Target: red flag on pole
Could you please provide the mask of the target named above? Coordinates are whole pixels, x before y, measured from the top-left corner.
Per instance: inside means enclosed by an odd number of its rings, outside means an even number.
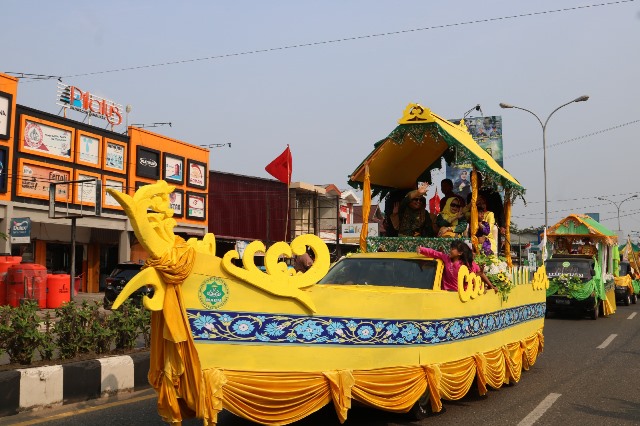
[[[265,170],[274,177],[280,181],[289,185],[291,181],[292,167],[292,159],[291,152],[288,144],[286,149],[277,157],[270,163],[265,167]]]
[[[429,208],[430,212],[436,214],[440,213],[440,199],[437,188],[436,189],[435,194],[429,201]]]

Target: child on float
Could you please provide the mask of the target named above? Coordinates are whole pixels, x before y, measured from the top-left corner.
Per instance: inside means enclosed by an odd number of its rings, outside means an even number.
[[[449,291],[458,291],[458,273],[462,265],[466,265],[469,271],[479,275],[487,287],[496,289],[488,279],[477,263],[473,262],[473,253],[471,248],[468,243],[461,240],[455,240],[451,242],[450,249],[448,254],[427,247],[419,246],[416,253],[429,257],[441,260],[444,264],[444,268],[441,289]]]

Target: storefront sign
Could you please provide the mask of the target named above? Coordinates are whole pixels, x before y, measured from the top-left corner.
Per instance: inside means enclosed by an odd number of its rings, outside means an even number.
[[[8,168],[6,167],[8,158],[8,147],[0,146],[0,193],[7,193],[7,172]]]
[[[109,141],[106,142],[106,147],[105,168],[112,169],[118,171],[124,171],[125,155],[125,146],[121,144]]]
[[[160,179],[160,152],[150,148],[139,146],[138,145],[136,155],[136,175],[142,177],[153,179]]]
[[[30,218],[12,218],[10,225],[10,243],[15,244],[30,243],[31,222]]]
[[[86,163],[93,165],[99,165],[100,161],[100,146],[101,142],[100,139],[81,134],[79,137],[80,145],[77,149],[79,154],[79,161]]]
[[[124,192],[124,184],[122,181],[105,178],[105,187],[115,190],[115,191]],[[119,203],[109,192],[105,192],[104,203],[105,207],[120,207]]]
[[[358,222],[357,224],[342,224],[342,243],[354,243],[356,244],[360,242],[360,236],[363,224]],[[379,234],[378,223],[368,223],[368,237],[377,237]]]
[[[177,183],[183,184],[184,180],[184,161],[183,157],[180,157],[166,153],[164,153],[164,173],[163,177],[165,181]]]
[[[187,218],[192,219],[204,220],[205,218],[206,199],[204,195],[189,193],[187,193],[187,206],[188,204]]]
[[[4,140],[9,139],[10,125],[11,121],[12,95],[8,93],[2,92],[0,90],[0,139]]]
[[[24,162],[21,164],[18,194],[22,196],[33,196],[38,198],[49,199],[49,181],[55,181],[62,182],[71,180],[69,172]],[[67,185],[57,185],[55,199],[65,201],[69,199],[70,189]]]
[[[172,193],[169,194],[169,202],[170,208],[172,208],[174,213],[174,217],[182,217],[184,214],[184,192],[178,189],[174,189]]]
[[[76,198],[79,203],[96,203],[97,187],[97,183],[96,177],[91,175],[87,175],[79,173],[76,180],[85,181],[76,183]]]
[[[206,187],[206,175],[207,173],[206,168],[206,164],[204,163],[193,160],[188,160],[188,176],[187,185],[190,186],[203,189]]]
[[[23,147],[28,150],[51,156],[61,157],[65,159],[71,158],[71,152],[72,132],[32,121],[25,120]]]
[[[88,91],[84,91],[75,86],[71,86],[58,82],[57,97],[57,104],[67,108],[106,120],[114,126],[122,123],[122,112],[124,109],[122,105],[92,94]]]

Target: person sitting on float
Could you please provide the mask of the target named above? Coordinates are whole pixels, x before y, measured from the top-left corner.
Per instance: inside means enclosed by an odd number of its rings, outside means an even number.
[[[586,237],[582,239],[583,243],[584,244],[579,247],[578,252],[579,254],[590,255],[592,256],[597,254],[597,249],[595,245],[591,242],[590,238]]]
[[[555,254],[570,254],[571,252],[571,245],[567,239],[563,237],[559,237],[555,242],[555,246],[554,251]]]
[[[444,207],[436,219],[436,226],[439,228],[438,233],[438,237],[445,237],[458,238],[464,235],[468,235],[468,223],[463,210],[463,205],[459,198],[453,197],[448,198]]]
[[[486,202],[483,198],[479,197],[476,203],[478,215],[478,229],[476,232],[476,236],[481,247],[480,252],[485,255],[489,256],[493,255],[497,255],[498,228],[495,221],[494,213],[487,210]]]

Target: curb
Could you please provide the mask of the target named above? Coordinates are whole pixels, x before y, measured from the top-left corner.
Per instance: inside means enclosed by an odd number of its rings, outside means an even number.
[[[65,364],[12,370],[0,372],[0,417],[14,415],[22,412],[36,410],[40,408],[70,404],[113,395],[118,393],[142,390],[150,387],[147,377],[150,355],[148,351],[129,355],[115,356],[85,361],[71,362]]]

